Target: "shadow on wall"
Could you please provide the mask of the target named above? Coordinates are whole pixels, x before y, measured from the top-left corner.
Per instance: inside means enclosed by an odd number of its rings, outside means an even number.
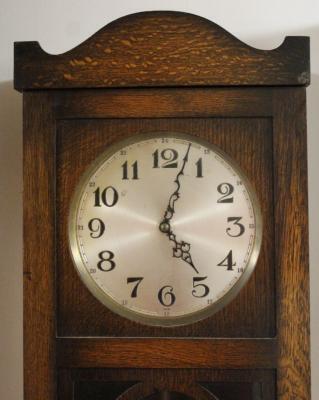
[[[19,280],[21,269],[21,251],[20,246],[22,242],[22,230],[21,226],[22,210],[22,96],[13,89],[13,81],[0,82],[0,189],[0,219],[1,223],[0,236],[0,251],[2,255],[9,256],[4,261],[4,269],[10,268],[11,273],[16,272],[20,273],[14,277]],[[10,298],[13,293],[6,299],[5,297],[0,303],[0,307],[5,304],[6,310],[11,305]],[[6,286],[3,290],[13,290]],[[4,273],[3,268],[1,268],[0,273]]]
[[[21,229],[22,181],[22,95],[14,90],[12,81],[7,82],[0,82],[0,186],[0,218],[1,222],[0,239],[0,248],[1,254],[6,254],[10,255],[11,265],[13,260],[21,261],[21,257],[17,258],[18,246],[21,242]]]
[[[1,322],[0,337],[1,356],[0,361],[0,373],[1,377],[0,388],[0,398],[13,399],[23,398],[22,385],[22,262],[22,96],[13,89],[13,82],[8,82],[0,82],[0,223],[0,252],[1,256],[0,277],[0,318]]]

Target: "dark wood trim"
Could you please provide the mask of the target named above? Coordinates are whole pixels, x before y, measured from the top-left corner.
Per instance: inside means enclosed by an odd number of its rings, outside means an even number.
[[[277,373],[278,385],[278,399],[287,399],[310,400],[310,388],[309,297],[308,235],[307,184],[306,109],[305,90],[301,88],[297,89],[286,89],[276,90],[274,94],[274,162],[276,241],[277,257],[276,255],[277,287],[278,369]]]
[[[50,94],[40,93],[25,93],[24,98],[24,240],[24,381],[24,400],[44,399],[49,400],[55,399],[56,388],[55,369],[55,247],[55,194],[54,178],[55,164],[54,158],[55,150],[55,122]]]
[[[279,47],[271,51],[255,49],[245,44],[216,24],[199,16],[178,12],[157,11],[132,14],[112,22],[75,48],[63,54],[51,55],[42,50],[38,42],[15,42],[15,88],[19,90],[36,89],[85,88],[184,86],[231,86],[308,85],[310,80],[309,57],[309,37],[287,37]]]
[[[60,368],[180,368],[221,368],[241,369],[258,368],[275,368],[277,356],[276,347],[276,339],[173,339],[153,338],[147,339],[125,338],[57,338],[57,363]]]
[[[74,118],[107,118],[167,118],[172,117],[176,118],[189,117],[242,117],[246,116],[259,117],[267,117],[273,115],[272,96],[271,88],[191,88],[163,88],[135,89],[130,89],[88,90],[64,91],[62,97],[61,92],[57,92],[57,118],[63,119]]]

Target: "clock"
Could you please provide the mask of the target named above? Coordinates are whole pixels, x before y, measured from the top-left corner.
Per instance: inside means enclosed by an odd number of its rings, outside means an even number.
[[[61,55],[46,54],[36,41],[15,43],[15,88],[23,92],[24,118],[24,400],[134,400],[138,399],[223,400],[310,400],[309,311],[306,115],[306,87],[309,83],[309,37],[289,37],[275,50],[259,50],[246,45],[219,26],[198,16],[176,12],[159,11],[134,14],[110,23],[77,47]]]
[[[112,310],[126,317],[146,324],[167,326],[193,323],[214,313],[229,302],[243,286],[254,269],[261,245],[261,214],[257,197],[249,181],[233,160],[217,147],[190,135],[175,133],[158,133],[136,136],[116,143],[92,163],[79,182],[70,209],[69,236],[71,250],[75,266],[84,283],[99,300]]]

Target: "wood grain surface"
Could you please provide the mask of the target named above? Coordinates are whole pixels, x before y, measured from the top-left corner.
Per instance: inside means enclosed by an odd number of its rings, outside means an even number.
[[[166,368],[207,368],[224,369],[275,368],[277,361],[276,357],[277,351],[276,339],[188,339],[148,338],[144,339],[130,338],[98,338],[94,339],[88,338],[58,338],[57,343],[57,365],[62,368]]]
[[[50,55],[43,51],[37,42],[15,42],[15,88],[19,90],[34,89],[131,87],[160,86],[228,86],[249,85],[253,86],[272,85],[309,85],[309,37],[287,37],[279,48],[269,51],[255,49],[245,44],[217,25],[201,17],[186,13],[157,11],[133,14],[119,19],[107,25],[90,38],[75,48],[61,55]]]
[[[24,245],[23,287],[24,291],[24,400],[47,399],[54,399],[56,394],[55,345],[56,314],[55,305],[55,161],[55,123],[53,111],[52,98],[45,93],[29,93],[24,95],[24,115],[28,115],[24,122],[24,153],[23,157],[24,167],[23,201],[24,225],[23,229]]]
[[[305,91],[301,89],[276,90],[274,97],[274,129],[276,133],[274,140],[275,195],[277,200],[275,206],[276,234],[277,297],[278,355],[278,397],[282,400],[289,400],[293,399],[304,400],[310,399],[310,357],[309,292],[308,228],[307,189],[307,158],[306,119],[305,110],[306,106]]]
[[[99,90],[65,90],[62,97],[56,90],[56,112],[60,119],[80,119],[125,118],[164,118],[172,117],[177,118],[222,117],[273,117],[272,91],[266,88],[225,88],[131,88],[129,89],[110,89],[106,92]]]

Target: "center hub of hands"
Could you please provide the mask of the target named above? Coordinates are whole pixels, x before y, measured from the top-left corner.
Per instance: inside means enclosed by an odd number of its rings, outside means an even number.
[[[170,230],[170,224],[168,222],[164,221],[162,221],[159,226],[160,231],[164,233],[168,233]]]

